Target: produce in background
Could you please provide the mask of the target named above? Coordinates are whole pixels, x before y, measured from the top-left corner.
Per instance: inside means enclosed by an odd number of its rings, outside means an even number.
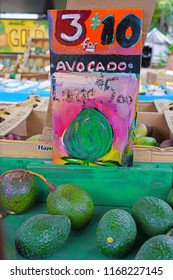
[[[173,238],[172,236],[164,235],[158,235],[153,237],[152,237],[143,243],[143,244],[139,250],[135,258],[137,260],[173,260]]]
[[[135,137],[134,144],[136,145],[153,146],[158,146],[157,140],[153,137],[152,136],[153,132],[153,128],[152,125],[148,124],[141,123],[137,125],[137,127],[134,132]]]
[[[38,259],[46,257],[60,248],[65,244],[68,238],[70,233],[71,225],[70,221],[67,216],[60,215],[38,214],[27,219],[18,229],[15,235],[15,246],[19,254],[25,258],[32,259]]]
[[[1,137],[1,139],[10,140],[19,140],[20,142],[21,138],[20,135],[12,133],[9,133],[3,137]]]
[[[149,124],[139,123],[136,128],[134,132],[135,136],[136,140],[137,139],[143,136],[152,136],[153,132],[153,128],[152,125]]]
[[[38,134],[34,135],[26,139],[26,141],[37,142],[41,139],[42,135],[43,134]]]
[[[171,139],[167,139],[163,141],[160,143],[160,148],[164,148],[173,147],[173,140]]]
[[[157,140],[153,137],[146,136],[142,136],[142,137],[137,138],[134,142],[135,145],[139,145],[150,146],[156,146],[158,145]]]
[[[168,203],[161,199],[156,197],[144,197],[135,202],[132,208],[132,215],[137,225],[143,232],[144,233],[149,236],[153,236],[166,233],[173,225],[173,211],[171,207]]]
[[[33,206],[34,203],[36,199],[37,193],[37,188],[34,176],[36,176],[42,179],[46,184],[49,188],[51,190],[55,189],[56,187],[55,186],[50,184],[43,176],[37,173],[28,170],[20,169],[14,169],[3,173],[0,177],[0,204],[3,211],[1,215],[1,219],[2,218],[7,214],[18,214],[22,213],[26,211]]]
[[[117,258],[125,255],[129,252],[133,245],[136,239],[137,231],[136,224],[133,218],[127,211],[120,209],[112,209],[105,213],[100,220],[97,227],[96,234],[96,243],[101,253],[107,256],[113,257],[117,257]]]
[[[49,214],[56,215],[66,215],[69,217],[73,229],[80,229],[84,227],[91,221],[93,214],[94,208],[94,204],[91,197],[90,196],[87,192],[80,187],[72,184],[64,184],[59,186],[54,190],[50,192],[47,198],[47,209]]]

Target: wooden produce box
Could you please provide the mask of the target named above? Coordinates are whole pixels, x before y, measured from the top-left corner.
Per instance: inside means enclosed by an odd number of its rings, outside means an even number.
[[[139,101],[138,104],[138,112],[157,112],[157,109],[155,105],[154,101],[145,101],[147,102],[143,101]]]
[[[45,122],[47,111],[48,102],[48,98],[32,97],[34,99],[30,104],[28,100],[26,102],[22,102],[15,107],[14,105],[7,105],[2,104],[0,107],[1,111],[5,106],[7,113],[15,114],[15,118],[11,117],[11,119],[7,120],[4,125],[9,133],[14,133],[20,135],[21,139],[20,141],[16,140],[10,140],[0,139],[0,157],[16,157],[37,158],[52,157],[52,147],[51,142],[43,141],[41,137],[39,141],[26,141],[26,139],[34,135],[38,134],[42,134]],[[27,114],[22,118],[8,130],[8,126],[13,123],[13,120],[18,116],[25,113]],[[0,127],[0,131],[2,134],[4,129],[3,122],[1,122]],[[26,111],[24,110],[26,106]]]
[[[29,115],[26,119],[22,121],[19,125],[14,128],[11,132],[21,135],[23,141],[0,140],[0,157],[15,157],[38,158],[52,158],[52,145],[51,110],[45,111],[44,109],[40,110],[37,106]],[[155,137],[159,143],[166,139],[173,139],[172,118],[173,114],[172,111],[158,112],[154,112],[154,102],[141,102],[142,104],[139,103],[140,110],[138,112],[138,117],[137,115],[138,122],[146,124],[151,124],[153,127],[153,137]],[[134,146],[134,162],[173,162],[173,147],[167,148],[162,149],[158,147],[146,146]],[[40,140],[36,142],[25,141],[25,139],[36,134],[43,134]]]
[[[137,118],[140,123],[149,124],[153,125],[153,137],[156,138],[156,139],[159,144],[163,141],[167,139],[173,139],[173,131],[172,127],[173,113],[165,111],[161,113],[157,112],[138,112],[138,116]],[[162,148],[150,146],[138,146],[140,145],[134,147],[134,161],[139,162],[173,162],[173,147],[166,148]]]

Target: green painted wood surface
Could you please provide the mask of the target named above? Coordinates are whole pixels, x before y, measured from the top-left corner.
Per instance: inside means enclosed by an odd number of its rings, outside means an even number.
[[[96,231],[97,225],[99,220],[105,212],[109,211],[113,207],[99,206],[95,206],[94,214],[92,220],[86,227],[81,230],[71,230],[69,238],[63,247],[53,254],[46,258],[48,260],[52,259],[53,260],[102,260],[115,259],[113,258],[109,258],[101,254],[98,249],[96,245]],[[15,248],[14,241],[14,236],[16,231],[21,224],[28,218],[36,214],[43,213],[47,213],[47,210],[45,204],[37,204],[31,209],[24,214],[16,215],[10,215],[5,217],[1,222],[3,228],[4,238],[9,242],[16,254],[16,258],[19,260],[25,259],[19,255]],[[138,234],[136,241],[131,251],[125,257],[120,259],[134,259],[135,256],[140,246],[147,238],[139,233]],[[130,212],[130,208],[124,208],[129,212]]]
[[[66,183],[76,184],[90,193],[95,205],[114,206],[114,205],[122,207],[131,207],[136,200],[145,196],[156,196],[163,199],[166,199],[168,193],[172,187],[173,177],[172,168],[170,164],[162,163],[134,163],[134,167],[103,167],[93,166],[93,167],[69,165],[58,165],[52,164],[51,160],[45,159],[3,158],[0,158],[0,173],[10,169],[21,168],[27,169],[43,175],[53,184],[58,185]],[[45,203],[49,190],[42,180],[36,178],[39,191],[37,200]]]
[[[27,165],[27,169],[34,171],[43,175],[52,183],[57,186],[61,184],[68,183],[76,184],[90,193],[95,205],[114,206],[114,205],[119,206],[131,207],[136,200],[145,196],[156,196],[165,200],[172,186],[172,169],[169,164],[162,165],[154,164],[136,164],[132,167],[85,167],[70,165],[65,166],[63,165],[60,166],[45,162],[40,164],[30,163]],[[45,201],[45,197],[42,196],[42,201]]]

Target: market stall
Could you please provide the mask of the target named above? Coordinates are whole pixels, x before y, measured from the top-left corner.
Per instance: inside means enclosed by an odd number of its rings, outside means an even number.
[[[0,193],[2,233],[6,241],[3,245],[4,259],[75,260],[142,260],[173,259],[172,216],[172,196],[173,172],[172,157],[173,152],[172,97],[166,86],[160,89],[160,98],[154,98],[149,103],[150,96],[157,97],[152,93],[147,95],[147,102],[140,102],[140,67],[142,50],[156,1],[145,1],[145,6],[141,1],[117,2],[108,1],[106,10],[104,1],[88,1],[79,9],[80,1],[67,1],[67,10],[50,10],[48,14],[49,30],[49,51],[47,39],[30,38],[15,77],[0,78],[0,98],[1,102],[0,115]],[[33,79],[41,69],[45,71],[50,67],[49,79],[28,80],[23,75],[32,71]],[[141,92],[149,92],[149,85],[141,86]],[[167,250],[160,250],[159,246],[165,243],[169,245]],[[159,245],[154,247],[154,253],[147,249],[153,246],[155,241]],[[22,79],[16,79],[18,73]]]

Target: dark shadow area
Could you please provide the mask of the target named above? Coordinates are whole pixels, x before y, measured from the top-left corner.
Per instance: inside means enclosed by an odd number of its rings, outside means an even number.
[[[0,0],[0,12],[3,13],[31,13],[42,14],[46,15],[48,9],[64,9],[66,6],[66,0],[38,0],[40,1],[32,0],[16,0],[14,6],[14,0],[7,0],[9,1],[4,0]]]

